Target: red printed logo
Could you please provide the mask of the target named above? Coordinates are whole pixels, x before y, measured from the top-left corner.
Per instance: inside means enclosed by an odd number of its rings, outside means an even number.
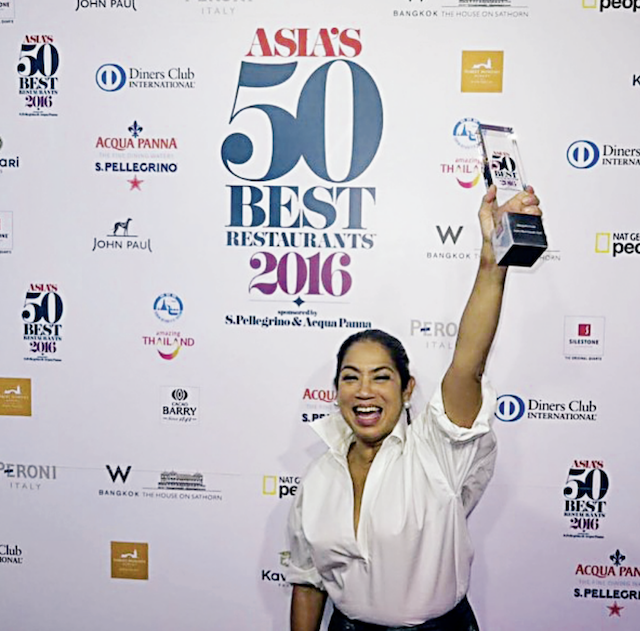
[[[591,325],[589,324],[579,324],[578,327],[578,336],[581,337],[587,337],[591,336]]]

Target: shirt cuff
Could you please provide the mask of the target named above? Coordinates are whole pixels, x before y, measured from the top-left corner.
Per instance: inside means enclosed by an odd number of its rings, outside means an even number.
[[[315,567],[305,570],[292,565],[289,565],[284,572],[288,583],[294,584],[309,585],[325,592],[323,581]]]
[[[428,406],[433,416],[435,423],[439,430],[453,442],[467,442],[487,433],[490,431],[495,411],[497,395],[487,378],[483,376],[481,385],[482,389],[482,403],[481,408],[470,428],[462,427],[452,422],[446,415],[442,395],[442,383],[436,390]]]

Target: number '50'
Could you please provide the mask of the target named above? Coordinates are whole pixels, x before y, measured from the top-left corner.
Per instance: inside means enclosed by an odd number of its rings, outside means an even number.
[[[233,175],[247,181],[267,181],[281,177],[290,172],[302,157],[317,176],[329,182],[349,182],[363,173],[373,160],[380,143],[383,124],[383,111],[379,92],[373,79],[361,66],[349,60],[333,60],[322,65],[313,72],[304,85],[301,91],[295,116],[280,107],[264,103],[258,103],[236,110],[238,95],[241,88],[267,88],[282,84],[292,77],[297,67],[297,62],[276,65],[242,62],[235,98],[229,122],[230,124],[246,110],[257,110],[263,112],[270,120],[272,139],[272,153],[269,167],[262,177],[244,177],[234,171],[233,166],[247,163],[253,155],[253,141],[244,133],[232,133],[224,141],[221,151],[222,162]],[[332,177],[327,168],[327,152],[325,133],[327,81],[333,64],[346,64],[351,74],[352,96],[344,103],[352,103],[352,123],[349,138],[339,145],[351,148],[350,164],[348,174],[342,179]]]

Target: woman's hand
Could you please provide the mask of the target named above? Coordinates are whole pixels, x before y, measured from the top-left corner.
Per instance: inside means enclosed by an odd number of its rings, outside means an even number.
[[[534,191],[533,187],[527,186],[525,190],[517,194],[500,207],[498,207],[496,199],[497,190],[495,185],[492,185],[483,198],[479,212],[479,216],[483,240],[484,243],[490,243],[491,239],[491,235],[496,226],[500,223],[502,216],[505,212],[528,214],[540,216],[542,215],[539,205],[539,200]]]

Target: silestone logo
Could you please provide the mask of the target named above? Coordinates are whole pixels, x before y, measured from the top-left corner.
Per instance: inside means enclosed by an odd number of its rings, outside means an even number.
[[[564,354],[567,359],[574,360],[602,360],[604,353],[605,317],[583,316],[565,316],[564,335]]]
[[[31,416],[32,412],[31,391],[31,379],[25,378],[0,378],[0,416]]]

